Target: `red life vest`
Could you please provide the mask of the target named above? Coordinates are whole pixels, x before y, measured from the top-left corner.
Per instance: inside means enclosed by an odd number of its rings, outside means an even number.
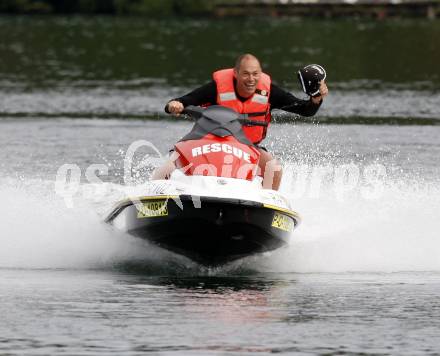
[[[267,123],[267,127],[257,126],[243,126],[244,133],[251,142],[258,143],[265,138],[268,126],[271,120],[269,99],[271,83],[271,79],[269,75],[262,73],[257,85],[255,93],[243,102],[238,99],[235,91],[234,80],[234,69],[224,69],[213,72],[213,78],[216,83],[217,89],[217,104],[231,108],[241,114],[250,114],[249,119],[253,121],[262,121]]]

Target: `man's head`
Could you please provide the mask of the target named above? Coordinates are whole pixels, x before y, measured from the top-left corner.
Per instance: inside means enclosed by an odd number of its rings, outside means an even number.
[[[262,71],[261,66],[259,61],[256,57],[251,54],[245,54],[238,57],[234,69],[234,74],[237,80],[237,86],[236,88],[239,95],[243,97],[248,97],[254,94],[259,80],[261,76]]]

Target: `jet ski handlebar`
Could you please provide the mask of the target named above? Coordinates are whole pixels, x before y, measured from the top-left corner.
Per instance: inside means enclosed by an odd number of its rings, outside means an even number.
[[[232,109],[228,109],[236,115],[236,120],[245,126],[260,126],[267,127],[268,123],[264,121],[259,121],[248,119],[253,116],[252,115],[235,113]],[[187,115],[195,119],[200,119],[203,115],[204,111],[208,108],[198,107],[200,106],[194,106],[190,105],[190,106],[185,107],[181,114],[183,114]]]
[[[190,116],[196,119],[202,117],[203,113],[203,112],[205,109],[205,108],[197,106],[190,105],[190,106],[185,107],[181,114],[184,114]]]

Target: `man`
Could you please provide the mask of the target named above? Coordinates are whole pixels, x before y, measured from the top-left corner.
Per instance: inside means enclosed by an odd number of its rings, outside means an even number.
[[[174,99],[168,102],[165,108],[166,112],[177,116],[181,114],[184,108],[189,105],[201,106],[216,105],[221,105],[229,107],[240,113],[250,114],[252,120],[265,122],[269,125],[271,118],[270,113],[271,109],[279,109],[305,116],[313,116],[318,110],[324,97],[329,93],[324,80],[320,82],[318,94],[308,100],[301,100],[272,83],[270,77],[262,71],[259,60],[251,54],[244,54],[238,58],[234,68],[221,70],[214,72],[212,81],[179,98]],[[242,127],[247,137],[255,144],[261,154],[259,165],[260,172],[263,179],[263,188],[278,190],[281,182],[282,172],[280,164],[264,147],[259,145],[266,135],[267,127],[259,126]],[[175,168],[174,162],[170,161],[155,171],[152,178],[157,179],[167,178]]]

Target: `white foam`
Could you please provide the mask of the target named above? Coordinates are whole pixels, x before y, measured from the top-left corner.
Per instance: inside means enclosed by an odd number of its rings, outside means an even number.
[[[295,209],[299,211],[304,221],[291,237],[291,243],[289,247],[264,260],[256,269],[289,272],[344,272],[355,271],[378,272],[413,271],[440,271],[440,221],[439,217],[440,205],[440,187],[438,183],[400,181],[393,178],[387,178],[381,196],[371,200],[363,198],[358,189],[353,191],[342,200],[336,195],[332,183],[325,186],[319,197],[311,197],[306,194],[292,202]]]
[[[62,200],[54,194],[53,182],[38,181],[22,183],[1,181],[0,194],[2,201],[0,208],[1,223],[0,228],[0,267],[25,268],[83,268],[98,267],[120,261],[136,258],[140,253],[138,241],[127,236],[122,236],[111,229],[102,222],[102,218],[94,207],[85,201],[71,208],[67,208]]]
[[[266,257],[254,259],[238,265],[237,269],[250,267],[259,271],[290,272],[322,272],[375,271],[382,272],[405,271],[440,271],[440,218],[440,186],[436,183],[399,182],[392,178],[387,178],[382,196],[373,200],[364,199],[356,190],[342,198],[338,197],[332,184],[323,185],[319,198],[306,193],[292,201],[293,207],[302,215],[303,221],[298,230],[293,233],[289,247]],[[95,191],[91,185],[82,186],[82,191],[87,193],[76,198],[74,207],[70,209],[66,207],[63,200],[55,195],[53,181],[7,181],[2,180],[0,186],[2,201],[0,208],[0,267],[27,268],[91,268],[144,259],[161,259],[139,240],[116,232],[102,222],[103,214],[121,195],[121,186],[103,183],[108,186],[100,191],[107,193],[96,196],[88,193]],[[231,274],[235,269],[227,267],[224,271]]]

